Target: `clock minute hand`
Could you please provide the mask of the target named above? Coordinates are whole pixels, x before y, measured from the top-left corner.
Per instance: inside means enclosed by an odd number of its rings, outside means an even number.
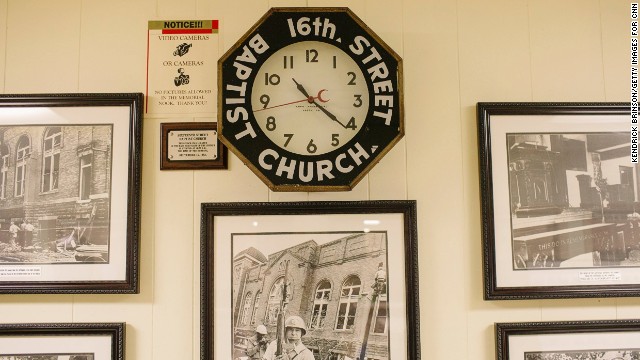
[[[336,122],[342,126],[342,127],[347,128],[336,118],[337,117],[327,110],[322,106],[316,102],[314,97],[310,96],[301,84],[299,84],[293,77],[292,79],[294,83],[295,83],[297,88],[302,94],[308,98],[309,103],[313,103],[317,107],[326,115],[332,120]]]
[[[314,100],[313,103],[315,105],[325,114],[332,120],[336,122],[342,126],[342,127],[346,128],[346,126],[341,123],[336,117],[336,116],[331,113],[322,106],[319,104]]]

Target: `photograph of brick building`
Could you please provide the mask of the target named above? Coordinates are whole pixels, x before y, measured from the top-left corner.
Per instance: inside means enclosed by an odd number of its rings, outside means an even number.
[[[69,263],[80,261],[108,262],[112,149],[112,125],[37,125],[33,126],[0,126],[0,263]],[[82,246],[91,251],[79,252]]]
[[[389,318],[386,286],[387,272],[387,232],[334,233],[314,233],[242,235],[234,235],[232,239],[233,252],[232,273],[232,322],[234,329],[234,358],[245,358],[244,350],[248,339],[254,335],[258,326],[263,325],[267,328],[269,340],[275,340],[278,313],[283,312],[284,317],[296,315],[303,319],[306,327],[306,335],[302,337],[303,344],[312,351],[316,360],[374,359],[379,360],[389,359]]]

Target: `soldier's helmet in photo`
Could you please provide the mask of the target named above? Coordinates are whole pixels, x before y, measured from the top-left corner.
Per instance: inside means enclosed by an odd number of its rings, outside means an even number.
[[[291,316],[286,319],[285,324],[285,329],[288,328],[298,328],[302,330],[302,336],[306,335],[307,329],[304,321],[301,317],[297,316]]]
[[[256,328],[256,333],[264,335],[267,335],[268,333],[266,327],[263,325],[258,325]]]

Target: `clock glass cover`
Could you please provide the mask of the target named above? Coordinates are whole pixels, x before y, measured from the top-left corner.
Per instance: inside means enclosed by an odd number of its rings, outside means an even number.
[[[369,100],[367,84],[361,69],[352,58],[339,48],[327,43],[316,41],[303,41],[281,48],[264,62],[257,74],[253,87],[251,103],[256,120],[265,135],[281,148],[302,155],[321,155],[336,149],[351,140],[361,129],[366,118],[369,107]]]

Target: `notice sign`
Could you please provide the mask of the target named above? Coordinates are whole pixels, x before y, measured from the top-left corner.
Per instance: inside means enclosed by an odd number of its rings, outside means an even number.
[[[161,114],[214,113],[215,107],[215,81],[217,68],[218,42],[218,20],[168,20],[166,21],[149,21],[148,30],[147,83],[146,106],[145,113],[150,114]]]

